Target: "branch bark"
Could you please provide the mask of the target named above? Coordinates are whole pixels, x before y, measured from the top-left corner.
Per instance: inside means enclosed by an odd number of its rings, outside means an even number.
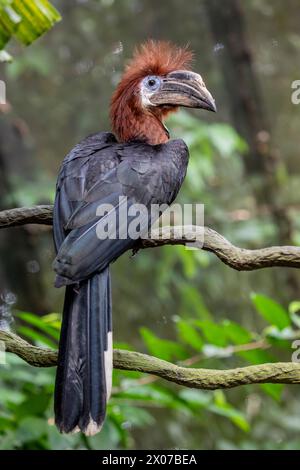
[[[0,212],[0,228],[5,228],[25,225],[28,224],[35,224],[52,225],[53,219],[53,205],[42,205],[38,206],[17,208],[6,210]]]
[[[206,227],[184,226],[186,227],[166,227],[161,230],[152,232],[152,238],[139,241],[136,248],[140,249],[160,247],[166,245],[186,245],[205,250],[213,253],[225,264],[236,270],[243,271],[248,271],[260,269],[268,267],[280,267],[300,268],[300,247],[286,246],[277,246],[253,250],[236,247],[220,234],[210,228]],[[18,226],[28,224],[42,224],[51,225],[53,220],[52,214],[53,206],[47,205],[42,206],[38,206],[18,208],[0,212],[0,228]]]
[[[114,350],[114,368],[124,370],[137,371],[153,375],[187,387],[212,390],[221,388],[225,389],[247,384],[264,383],[300,384],[300,363],[278,363],[257,365],[227,370],[221,370],[201,369],[182,367],[148,355],[124,350]],[[226,264],[236,270],[252,270],[267,267],[282,266],[300,268],[300,248],[290,246],[272,247],[255,250],[248,250],[234,246],[225,238],[210,228],[186,226],[187,227],[167,227],[151,233],[151,239],[140,240],[136,249],[152,248],[167,245],[186,245],[203,249],[213,253]],[[57,365],[57,351],[34,346],[18,336],[10,332],[0,330],[0,340],[4,345],[4,350],[17,355],[29,364],[38,367],[49,367]],[[0,228],[18,226],[31,223],[51,225],[53,221],[53,205],[13,209],[0,212]]]
[[[113,360],[114,364],[114,368],[122,370],[137,371],[157,376],[171,382],[191,388],[211,390],[231,388],[247,384],[270,383],[293,384],[300,384],[300,364],[296,363],[274,363],[257,365],[225,370],[201,369],[182,367],[148,355],[124,350],[114,350]],[[9,332],[0,331],[0,341],[4,342],[6,351],[17,355],[29,364],[38,367],[49,367],[57,365],[57,351],[35,347],[13,333]]]

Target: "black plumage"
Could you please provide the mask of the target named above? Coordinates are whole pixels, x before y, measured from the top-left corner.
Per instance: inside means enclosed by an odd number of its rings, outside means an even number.
[[[97,208],[102,204],[111,204],[118,216],[126,196],[126,209],[128,213],[129,221],[133,220],[129,210],[135,204],[144,204],[149,210],[152,204],[171,204],[175,198],[185,177],[188,161],[188,150],[183,140],[171,140],[164,144],[150,145],[141,141],[119,143],[112,133],[98,133],[85,139],[74,148],[64,160],[58,178],[54,214],[54,235],[57,254],[54,265],[57,276],[56,283],[57,287],[66,285],[66,290],[55,393],[55,413],[57,427],[64,432],[70,432],[79,429],[87,434],[95,434],[104,422],[106,403],[110,393],[112,364],[111,354],[111,306],[109,264],[136,244],[136,240],[131,239],[126,231],[124,238],[100,240],[97,236],[97,225],[106,226],[109,215],[97,216]],[[153,221],[146,214],[141,220],[141,229],[146,230]],[[124,233],[124,226],[118,225],[118,229]]]

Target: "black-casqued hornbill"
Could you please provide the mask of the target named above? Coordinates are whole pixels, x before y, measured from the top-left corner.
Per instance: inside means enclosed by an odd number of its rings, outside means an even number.
[[[61,432],[73,432],[79,430],[91,436],[100,430],[105,418],[106,404],[111,392],[112,370],[112,327],[109,265],[127,250],[134,247],[136,240],[129,237],[100,239],[97,235],[97,223],[105,223],[108,213],[98,217],[97,210],[101,204],[111,204],[116,213],[120,212],[121,201],[125,199],[129,213],[133,204],[143,204],[149,210],[152,204],[171,204],[179,191],[186,173],[189,155],[186,144],[181,140],[169,140],[169,133],[163,123],[164,118],[180,106],[216,110],[214,102],[201,77],[189,69],[191,54],[187,48],[178,48],[167,42],[149,41],[135,51],[112,98],[111,118],[114,134],[105,132],[92,135],[80,142],[64,159],[58,178],[54,214],[54,237],[57,254],[54,264],[57,288],[66,285],[55,392],[55,422]],[[140,231],[147,229],[151,221],[145,217]]]

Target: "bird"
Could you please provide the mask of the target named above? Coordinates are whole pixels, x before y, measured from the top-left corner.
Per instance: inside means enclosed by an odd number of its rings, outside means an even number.
[[[180,47],[170,42],[151,39],[136,47],[111,98],[110,115],[112,132],[98,132],[87,137],[75,146],[63,160],[57,180],[53,222],[56,257],[53,263],[56,287],[65,287],[65,292],[54,395],[54,410],[56,426],[61,433],[81,432],[88,436],[94,435],[100,431],[105,420],[107,402],[110,398],[112,385],[112,308],[110,274],[110,265],[125,252],[135,247],[138,241],[136,237],[129,236],[128,223],[118,221],[117,236],[99,237],[99,227],[103,231],[109,224],[112,213],[119,215],[124,208],[132,221],[131,209],[137,204],[149,210],[153,204],[165,204],[169,206],[175,199],[185,178],[189,159],[189,150],[182,139],[171,139],[167,128],[164,123],[166,117],[181,107],[202,109],[216,112],[216,105],[201,76],[192,70],[193,54],[188,46]],[[144,216],[140,218],[140,233],[147,231],[153,222],[146,210]],[[105,212],[98,209],[103,206],[111,208]],[[113,235],[113,229],[108,228],[109,235]]]

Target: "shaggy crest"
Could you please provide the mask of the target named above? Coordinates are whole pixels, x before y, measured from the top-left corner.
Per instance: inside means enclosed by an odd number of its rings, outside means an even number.
[[[141,111],[139,101],[137,97],[137,90],[138,84],[142,79],[148,75],[156,75],[163,76],[177,70],[189,70],[193,57],[193,53],[186,47],[178,47],[167,41],[159,41],[149,40],[136,48],[132,59],[128,62],[121,80],[112,97],[110,114],[112,123],[113,130],[120,141],[127,141],[134,137],[136,128],[139,127],[139,123],[135,121]],[[160,132],[165,132],[160,124]],[[158,123],[152,120],[156,128]]]
[[[186,47],[178,47],[167,41],[159,41],[149,40],[137,48],[136,47],[133,57],[127,64],[122,80],[129,81],[138,78],[142,78],[148,75],[158,75],[162,76],[176,70],[184,69],[188,69],[192,63],[193,53]]]

